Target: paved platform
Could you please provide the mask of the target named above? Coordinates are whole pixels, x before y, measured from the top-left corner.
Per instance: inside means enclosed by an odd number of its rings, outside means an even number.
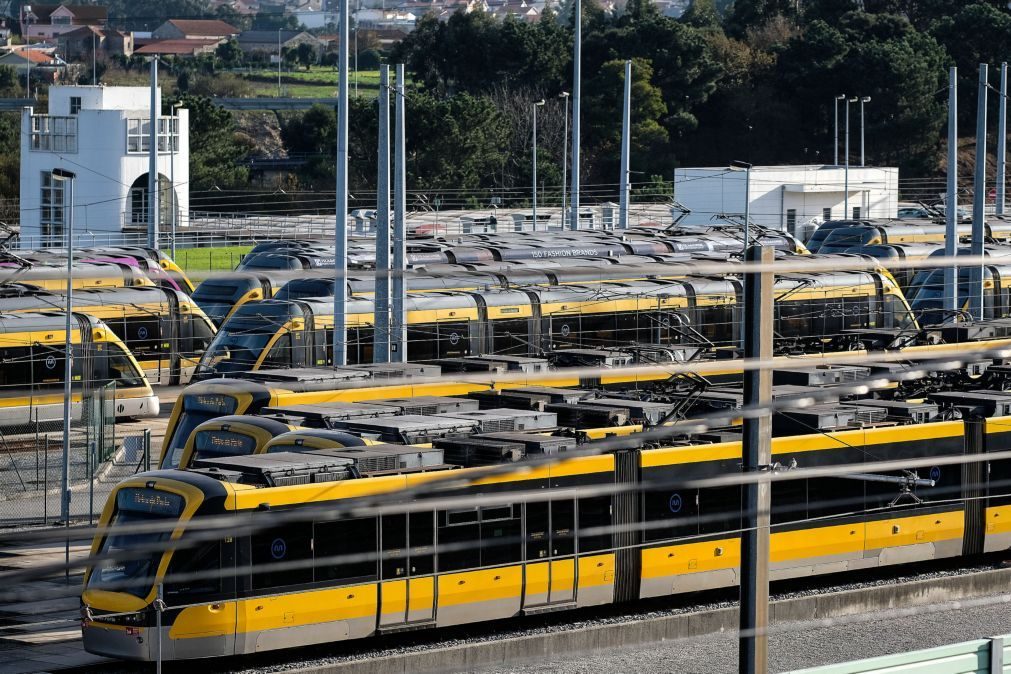
[[[73,573],[68,580],[61,578],[34,581],[24,590],[40,597],[39,601],[19,601],[0,604],[0,674],[16,674],[51,671],[100,663],[107,659],[84,652],[81,642],[79,603],[78,595],[83,579],[81,573]],[[63,544],[26,543],[18,545],[4,545],[0,550],[0,572],[26,569],[64,561],[65,552]],[[73,545],[70,550],[71,560],[82,560],[87,557],[89,545]]]

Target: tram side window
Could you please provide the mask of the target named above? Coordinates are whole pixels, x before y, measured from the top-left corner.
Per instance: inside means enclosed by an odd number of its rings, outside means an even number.
[[[6,348],[0,349],[0,394],[7,393],[21,388],[30,386],[33,380],[33,363],[31,349],[27,347],[23,348]]]
[[[644,539],[649,542],[698,535],[698,502],[696,490],[674,491],[666,489],[646,490],[643,495],[643,511],[645,516]]]
[[[580,342],[587,347],[600,347],[627,341],[633,336],[618,335],[615,315],[611,313],[593,313],[582,315]]]
[[[481,507],[481,558],[482,566],[490,566],[518,562],[521,558],[521,529],[519,515],[520,508],[508,505]]]
[[[580,315],[564,315],[550,317],[550,341],[555,347],[570,348],[581,346],[581,339]]]
[[[804,337],[813,334],[811,328],[810,311],[802,302],[786,300],[776,304],[777,323],[774,329],[780,336],[785,338]]]
[[[372,327],[360,327],[348,329],[347,348],[347,352],[348,364],[372,363],[373,359],[374,331]]]
[[[529,341],[530,343],[529,319],[510,319],[508,320],[497,320],[493,322],[494,337],[493,350],[495,354],[506,355],[526,355],[530,350]]]
[[[425,575],[434,573],[435,533],[433,512],[414,512],[409,514],[409,574],[414,575]]]
[[[135,355],[152,354],[164,351],[160,318],[143,316],[133,317],[124,317],[123,340]]]
[[[408,563],[407,554],[407,514],[395,514],[382,516],[381,537],[381,573],[384,580],[394,579],[406,576]]]
[[[108,375],[111,382],[124,387],[142,387],[143,381],[139,372],[122,347],[115,344],[107,344],[107,351]]]
[[[195,318],[191,321],[192,331],[192,341],[191,352],[200,354],[206,351],[214,338],[215,334],[212,328],[206,321],[201,318]]]
[[[605,496],[579,499],[579,552],[589,552],[612,549],[612,534],[609,529],[611,525],[611,496]]]
[[[308,584],[313,582],[313,567],[312,524],[307,522],[294,522],[282,526],[269,528],[253,534],[251,538],[252,584],[253,589],[259,589]],[[270,566],[284,565],[286,567],[290,564],[294,566],[285,568],[270,569]]]
[[[698,319],[696,327],[706,338],[715,344],[729,344],[734,342],[734,326],[733,305],[729,304],[698,307],[697,313]]]
[[[375,518],[362,518],[341,520],[329,522],[318,522],[314,524],[314,550],[316,562],[315,581],[348,582],[359,580],[372,580],[376,578],[377,523]]]
[[[870,321],[869,302],[866,296],[843,298],[843,329],[855,329],[868,327]]]
[[[699,534],[734,532],[740,530],[741,518],[742,490],[739,486],[700,489],[698,494],[699,528]]]
[[[270,348],[263,362],[262,367],[267,368],[288,368],[292,366],[292,339],[290,333],[284,332],[275,342]]]
[[[562,500],[551,502],[530,502],[525,505],[526,531],[526,561],[532,561],[554,557],[573,555],[574,518],[575,512],[573,500]]]
[[[465,356],[470,353],[469,326],[467,322],[438,323],[438,353],[440,358]]]
[[[478,567],[480,563],[480,537],[479,514],[477,508],[451,511],[439,511],[438,541],[439,571],[455,571]]]
[[[433,323],[423,323],[409,326],[407,330],[408,354],[411,360],[424,360],[438,358],[438,325]]]
[[[35,345],[32,351],[32,358],[33,378],[36,389],[43,389],[62,388],[64,384],[64,376],[65,360],[62,346],[58,348],[42,345]],[[81,359],[77,357],[74,361],[72,375],[73,381],[81,382]]]
[[[222,541],[213,541],[200,544],[193,547],[180,547],[173,552],[166,576],[167,582],[164,590],[167,597],[211,595],[221,593]],[[185,537],[181,542],[185,544]]]
[[[807,517],[807,503],[808,497],[806,480],[785,480],[774,483],[771,487],[772,492],[771,519],[772,525],[803,520]]]
[[[864,485],[862,481],[833,477],[815,478],[808,480],[808,497],[807,512],[809,518],[828,517],[856,513],[862,510],[864,499]]]

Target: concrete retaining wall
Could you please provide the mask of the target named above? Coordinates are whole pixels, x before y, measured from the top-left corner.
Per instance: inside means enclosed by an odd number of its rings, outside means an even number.
[[[430,650],[313,666],[291,671],[306,674],[417,674],[423,672],[462,671],[484,666],[515,663],[539,659],[549,655],[616,649],[641,644],[694,637],[725,631],[737,631],[738,611],[736,606],[712,611],[682,614],[546,633],[447,647],[433,646]],[[775,623],[821,620],[894,609],[906,609],[1005,593],[1011,585],[1011,568],[990,571],[779,600],[774,600],[770,609],[770,619]]]

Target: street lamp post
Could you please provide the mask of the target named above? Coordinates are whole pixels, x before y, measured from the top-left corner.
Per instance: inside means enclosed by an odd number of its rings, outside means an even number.
[[[730,166],[731,170],[745,170],[745,188],[744,211],[744,245],[745,253],[750,243],[750,172],[753,166],[751,163],[737,160],[731,162]]]
[[[568,133],[569,111],[569,92],[563,91],[558,95],[564,99],[563,161],[562,196],[562,205],[561,228],[565,230],[566,206],[567,173],[568,161]]]
[[[65,244],[67,252],[66,309],[64,367],[63,442],[61,485],[61,519],[65,525],[69,527],[70,511],[69,464],[69,451],[72,399],[72,372],[73,350],[72,332],[73,310],[73,255],[74,197],[74,180],[77,176],[72,172],[57,168],[52,170],[52,175],[63,183],[64,205]]]
[[[846,117],[845,122],[845,145],[844,150],[845,154],[844,185],[844,219],[850,219],[851,215],[849,209],[849,190],[848,173],[850,160],[849,141],[850,136],[849,111],[849,103],[856,102],[860,99],[855,98],[846,98],[846,102],[845,113]]]
[[[532,231],[537,231],[537,128],[537,108],[546,104],[544,99],[532,104],[532,117],[533,121],[532,130],[532,218],[533,220]]]
[[[860,98],[860,163],[861,167],[865,167],[865,115],[864,108],[865,104],[871,101],[871,96],[864,96]]]
[[[835,97],[834,101],[834,114],[835,118],[834,131],[834,165],[838,167],[839,163],[838,151],[839,145],[839,101],[846,100],[846,94],[840,94]]]
[[[26,91],[28,100],[32,98],[31,89],[31,55],[30,42],[31,38],[30,34],[31,18],[27,15],[31,13],[32,9],[31,5],[25,5],[22,10],[26,13],[25,20],[26,29],[25,34],[25,54],[27,63],[26,74]]]

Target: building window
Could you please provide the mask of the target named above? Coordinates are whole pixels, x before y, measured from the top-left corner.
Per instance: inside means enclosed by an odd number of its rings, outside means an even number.
[[[861,209],[858,205],[858,207],[853,207],[852,212],[852,219],[857,220],[859,220],[861,216]]]
[[[127,149],[129,153],[147,153],[149,149],[150,119],[127,119]],[[159,117],[158,122],[158,148],[160,152],[178,151],[178,117]]]
[[[797,213],[796,209],[787,209],[786,214],[786,223],[787,231],[793,233],[795,230],[797,222]]]
[[[828,221],[832,219],[832,208],[823,208],[822,214],[823,220]]]
[[[33,151],[71,153],[77,153],[77,119],[73,117],[61,117],[41,115],[31,117],[32,130],[31,141]]]
[[[63,245],[65,214],[65,201],[64,180],[54,176],[51,172],[44,171],[41,178],[40,223],[43,246],[56,246]]]
[[[70,115],[77,115],[81,109],[82,105],[82,101],[81,97],[70,97]]]

